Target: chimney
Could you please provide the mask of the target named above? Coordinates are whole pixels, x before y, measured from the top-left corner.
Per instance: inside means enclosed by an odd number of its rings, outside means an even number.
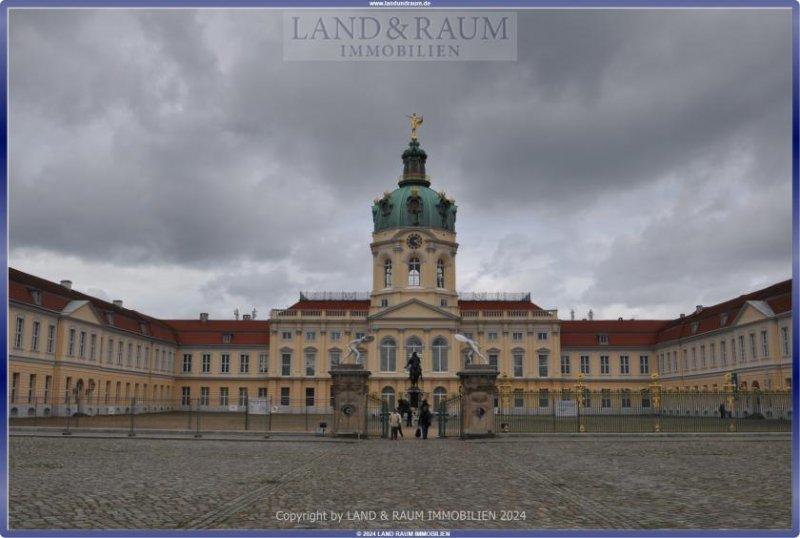
[[[243,314],[242,319],[245,320],[249,320],[251,319],[251,315],[249,314]]]
[[[60,283],[62,286],[68,289],[71,289],[72,287],[72,281],[70,280],[61,280]]]
[[[594,315],[592,310],[590,309],[588,314],[588,318],[591,322],[593,319]]]
[[[123,300],[117,299],[118,300],[114,300],[113,303],[116,307],[120,307],[120,309],[123,305]]]
[[[698,314],[703,310],[703,305],[696,305],[696,309],[695,313]]]
[[[681,312],[680,317],[682,320],[685,316],[685,314],[683,313],[682,314]]]
[[[207,322],[208,320],[208,313],[200,313],[200,321],[203,322]]]

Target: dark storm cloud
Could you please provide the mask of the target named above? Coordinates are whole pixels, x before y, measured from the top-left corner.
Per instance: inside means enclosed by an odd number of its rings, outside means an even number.
[[[260,293],[281,304],[299,288],[362,289],[369,286],[370,201],[395,185],[408,135],[407,115],[416,110],[426,117],[420,134],[435,189],[446,189],[458,202],[462,248],[492,252],[496,264],[477,262],[462,284],[536,289],[546,307],[563,307],[565,298],[595,303],[664,304],[658,285],[674,286],[673,270],[697,277],[683,288],[696,297],[698,282],[714,284],[721,267],[736,267],[725,293],[763,276],[790,274],[791,15],[787,10],[537,10],[518,12],[518,62],[283,62],[280,12],[257,10],[13,10],[10,19],[10,246],[12,254],[40,250],[121,265],[191,266],[215,271],[203,293],[209,302],[222,302]],[[563,289],[570,280],[593,281],[583,295]],[[691,266],[674,261],[680,258],[704,261]],[[742,218],[756,209],[759,218]]]

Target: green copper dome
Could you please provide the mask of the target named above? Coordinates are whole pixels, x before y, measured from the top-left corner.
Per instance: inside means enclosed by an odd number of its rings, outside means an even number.
[[[407,150],[403,153],[404,171],[399,183],[399,188],[376,199],[372,209],[375,232],[397,227],[425,227],[443,229],[455,232],[456,206],[453,200],[447,197],[444,192],[439,193],[430,188],[429,178],[425,174],[425,163],[428,155],[420,148],[417,139],[412,139]]]

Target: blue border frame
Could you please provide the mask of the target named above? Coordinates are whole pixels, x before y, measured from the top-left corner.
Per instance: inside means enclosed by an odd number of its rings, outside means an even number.
[[[573,0],[503,0],[491,5],[488,0],[430,0],[432,5],[426,8],[375,8],[369,6],[369,0],[300,0],[296,2],[268,0],[78,0],[68,1],[0,0],[0,70],[6,74],[5,84],[0,85],[0,101],[5,105],[0,112],[0,168],[2,204],[6,212],[2,225],[4,248],[0,248],[0,258],[5,271],[5,280],[1,290],[3,302],[8,306],[8,142],[7,138],[8,76],[8,10],[15,8],[117,8],[124,7],[147,8],[311,8],[418,9],[490,7],[494,9],[515,8],[731,8],[792,8],[792,192],[793,196],[792,241],[793,268],[792,363],[793,410],[800,408],[800,394],[798,390],[800,358],[800,320],[795,307],[800,303],[800,291],[797,284],[800,278],[800,193],[798,147],[800,136],[798,102],[799,94],[798,79],[800,46],[798,14],[799,8],[798,0]],[[238,537],[309,536],[335,537],[342,536],[360,536],[358,530],[216,530],[202,531],[158,530],[12,530],[8,530],[8,428],[7,397],[8,383],[7,368],[1,368],[0,375],[2,379],[0,407],[3,416],[0,449],[6,471],[0,474],[0,535],[5,536],[34,537],[113,537],[234,536]],[[753,537],[799,536],[800,522],[798,487],[800,480],[800,459],[798,455],[798,418],[795,412],[792,418],[792,532],[781,530],[669,530],[637,531],[615,530],[449,530],[449,536],[489,537],[494,536],[520,537],[525,536],[621,536],[644,537],[680,536],[726,537],[730,536]],[[8,360],[8,308],[0,313],[5,332],[0,336],[6,364]]]

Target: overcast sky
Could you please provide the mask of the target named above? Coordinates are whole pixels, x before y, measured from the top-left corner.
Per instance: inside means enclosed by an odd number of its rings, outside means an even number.
[[[419,134],[434,189],[445,190],[458,204],[457,288],[461,291],[528,291],[539,306],[583,318],[591,307],[597,318],[671,319],[699,304],[713,304],[791,277],[791,10],[534,10],[517,12],[518,61],[283,62],[282,12],[263,10],[14,10],[10,11],[9,160],[9,266],[55,281],[70,279],[76,289],[161,318],[195,318],[201,311],[222,319],[257,308],[259,319],[296,301],[299,290],[370,291],[372,200],[396,186],[409,133],[407,115],[416,111],[426,118]]]

